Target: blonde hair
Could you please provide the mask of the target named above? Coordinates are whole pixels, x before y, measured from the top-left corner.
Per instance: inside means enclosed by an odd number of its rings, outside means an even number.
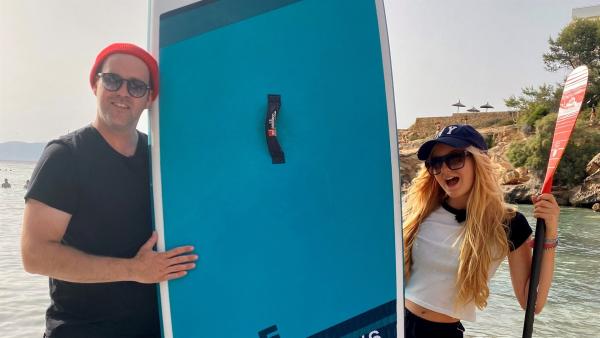
[[[489,295],[488,280],[489,270],[492,262],[502,259],[508,254],[509,250],[507,235],[507,223],[515,214],[515,210],[504,203],[503,194],[497,179],[495,167],[489,156],[477,148],[470,146],[466,150],[473,154],[474,180],[467,202],[467,215],[463,231],[463,240],[460,248],[458,274],[456,282],[457,290],[456,305],[466,304],[472,301],[480,309],[486,308]],[[405,213],[405,220],[403,226],[405,279],[409,280],[412,261],[412,248],[421,222],[440,206],[446,195],[433,176],[429,174],[424,165],[412,182],[407,194]]]

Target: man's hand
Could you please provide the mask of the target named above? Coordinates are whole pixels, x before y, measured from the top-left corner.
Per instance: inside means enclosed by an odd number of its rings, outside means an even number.
[[[149,240],[141,247],[134,258],[121,258],[92,255],[61,243],[71,218],[70,214],[47,205],[30,197],[25,204],[21,246],[23,265],[27,272],[43,275],[65,281],[77,283],[96,283],[130,281],[135,281],[143,283],[155,283],[185,276],[187,271],[195,267],[194,261],[198,259],[197,255],[189,254],[194,248],[190,246],[179,247],[163,253],[156,252],[152,249],[158,238],[157,234],[153,233]]]
[[[188,270],[195,268],[195,262],[199,256],[192,254],[188,254],[195,249],[191,246],[184,246],[175,248],[165,252],[157,252],[152,249],[157,242],[158,236],[155,230],[150,238],[140,249],[132,261],[132,280],[142,283],[155,283],[180,278],[186,275]]]

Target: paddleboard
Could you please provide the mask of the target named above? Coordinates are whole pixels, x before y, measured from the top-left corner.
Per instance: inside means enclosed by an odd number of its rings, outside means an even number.
[[[150,2],[150,49],[159,61],[162,92],[149,113],[155,226],[160,236],[158,250],[193,244],[200,258],[195,269],[184,278],[160,284],[161,317],[164,337],[258,337],[263,338],[330,337],[386,338],[403,336],[403,319],[402,247],[398,150],[390,58],[383,0],[219,0],[187,1],[155,0]]]

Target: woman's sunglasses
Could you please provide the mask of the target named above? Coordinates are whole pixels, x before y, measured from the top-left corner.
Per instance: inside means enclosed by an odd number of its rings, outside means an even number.
[[[460,152],[452,152],[446,155],[438,157],[432,157],[425,161],[425,165],[428,171],[431,175],[437,175],[441,173],[441,169],[444,162],[448,168],[452,170],[457,170],[463,168],[465,164],[465,160],[467,156],[471,156],[472,154],[465,150]]]
[[[97,76],[102,79],[103,86],[106,90],[111,91],[117,91],[122,87],[123,82],[127,82],[127,90],[129,94],[133,97],[138,98],[143,97],[151,87],[141,80],[133,79],[124,79],[120,76],[116,74],[112,73],[98,73]]]

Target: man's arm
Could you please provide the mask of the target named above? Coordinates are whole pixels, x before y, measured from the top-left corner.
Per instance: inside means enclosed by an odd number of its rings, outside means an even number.
[[[183,277],[187,274],[187,270],[193,269],[198,256],[189,253],[193,251],[193,247],[189,246],[180,247],[161,253],[157,252],[152,249],[157,240],[157,234],[153,233],[149,240],[140,248],[136,256],[130,259],[98,256],[91,255],[71,247],[61,244],[61,240],[66,230],[71,217],[69,213],[51,207],[30,197],[26,203],[24,214],[21,249],[23,265],[27,272],[44,275],[65,281],[83,283],[92,283],[126,281],[134,281],[142,283],[155,283]]]

